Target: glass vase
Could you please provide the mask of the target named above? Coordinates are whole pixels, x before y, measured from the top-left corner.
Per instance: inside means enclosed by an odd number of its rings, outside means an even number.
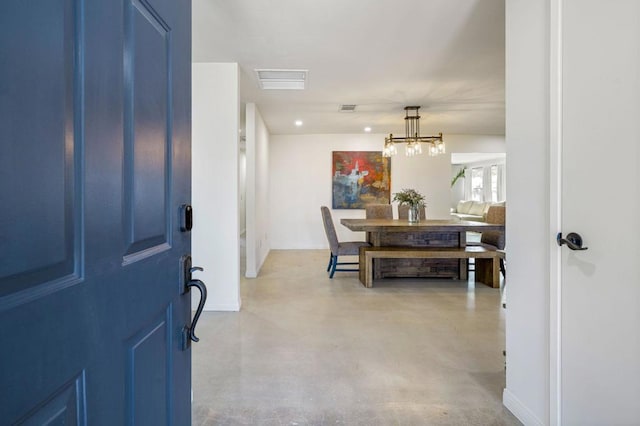
[[[408,213],[408,222],[411,223],[418,223],[420,219],[419,211],[419,207],[417,205],[415,206],[409,206]]]

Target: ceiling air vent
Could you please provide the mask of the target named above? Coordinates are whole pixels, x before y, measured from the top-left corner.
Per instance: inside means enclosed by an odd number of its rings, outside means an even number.
[[[280,69],[255,69],[256,74],[261,88],[267,90],[279,89],[284,90],[304,90],[308,71],[306,70]]]
[[[340,105],[339,110],[341,112],[354,112],[356,108],[356,105],[354,104],[342,104],[344,105]]]

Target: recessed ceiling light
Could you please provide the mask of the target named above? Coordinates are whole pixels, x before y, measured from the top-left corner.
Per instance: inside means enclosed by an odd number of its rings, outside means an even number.
[[[371,127],[365,127],[364,130],[366,132],[371,132],[372,128],[371,130]]]
[[[303,125],[303,122],[300,120],[296,120],[295,123],[295,125],[299,127]]]

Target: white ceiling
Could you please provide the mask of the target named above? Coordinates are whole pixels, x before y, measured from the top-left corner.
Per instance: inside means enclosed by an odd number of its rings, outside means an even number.
[[[243,102],[255,102],[272,134],[343,133],[362,133],[365,126],[371,126],[373,133],[404,133],[404,105],[421,105],[421,134],[428,135],[440,132],[454,134],[504,134],[505,108],[504,100],[505,66],[504,0],[193,0],[193,62],[237,62],[242,70],[241,95]],[[254,71],[259,68],[308,69],[307,90],[260,90]],[[356,112],[351,113],[338,112],[340,104],[357,104]],[[299,119],[305,124],[297,129],[293,122]]]

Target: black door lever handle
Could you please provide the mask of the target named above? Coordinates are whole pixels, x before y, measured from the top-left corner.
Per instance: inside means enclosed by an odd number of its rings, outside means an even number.
[[[205,283],[198,279],[193,279],[192,274],[197,271],[203,271],[203,267],[192,267],[192,258],[188,255],[184,255],[181,259],[183,269],[181,282],[183,294],[188,294],[193,286],[200,291],[200,300],[192,321],[190,325],[184,325],[182,333],[182,349],[185,350],[189,348],[192,341],[197,343],[199,339],[195,334],[195,328],[204,308],[207,298],[207,289]]]
[[[193,274],[191,273],[198,271],[203,271],[205,270],[201,267],[191,267],[189,271],[189,274]],[[189,277],[190,279],[192,278],[190,277]]]
[[[562,233],[558,233],[556,239],[559,246],[566,244],[571,250],[586,250],[589,248],[581,246],[583,243],[582,238],[579,234],[571,232],[567,235],[566,239],[562,237]]]
[[[207,297],[207,289],[205,284],[201,280],[195,279],[187,283],[187,287],[197,287],[201,294],[201,297],[195,314],[190,327],[188,327],[188,337],[191,341],[198,342],[199,338],[195,334],[195,328],[197,324],[199,318],[203,310]],[[197,269],[202,270],[202,267]]]

